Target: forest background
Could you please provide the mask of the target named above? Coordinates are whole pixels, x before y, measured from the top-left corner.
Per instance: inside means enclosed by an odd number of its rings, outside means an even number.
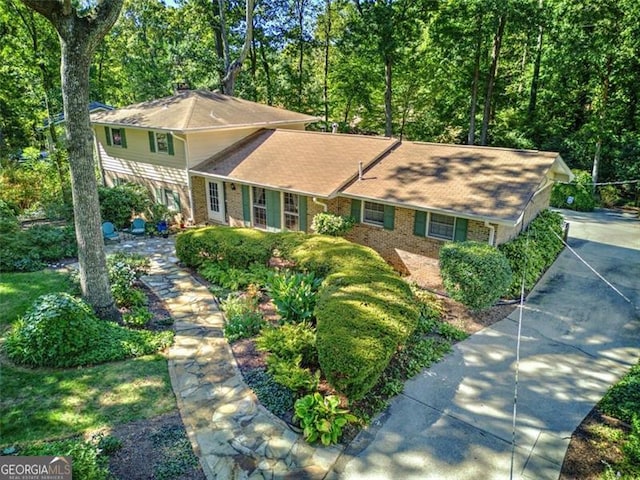
[[[342,132],[389,135],[409,140],[484,145],[558,151],[572,168],[590,171],[599,182],[627,182],[640,179],[640,2],[633,0],[299,0],[174,0],[126,0],[119,20],[94,55],[91,71],[91,100],[118,107],[173,94],[177,84],[184,83],[195,89],[219,89],[247,99],[315,115],[324,119],[310,128],[329,130],[334,122]],[[47,120],[62,111],[59,42],[52,25],[17,0],[0,0],[0,160],[5,168],[42,150],[49,150],[60,139],[45,127]],[[637,202],[638,183],[618,183],[617,195]],[[231,91],[224,75],[246,55]],[[48,156],[62,179],[65,168],[63,153]]]

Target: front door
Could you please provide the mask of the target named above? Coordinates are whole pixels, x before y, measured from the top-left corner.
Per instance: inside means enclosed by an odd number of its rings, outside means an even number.
[[[207,197],[208,215],[210,220],[220,223],[225,223],[224,204],[224,196],[223,185],[221,181],[207,180]]]

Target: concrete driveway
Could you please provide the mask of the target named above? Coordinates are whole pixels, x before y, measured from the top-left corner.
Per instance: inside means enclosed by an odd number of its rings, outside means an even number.
[[[408,383],[403,394],[397,397],[386,412],[366,431],[362,432],[339,460],[327,479],[457,479],[557,479],[572,432],[604,394],[640,357],[640,223],[636,217],[601,210],[589,214],[563,212],[570,223],[569,244],[630,300],[630,304],[608,287],[566,249],[531,293],[522,312],[522,328],[515,440],[512,469],[512,422],[519,309],[506,319],[456,345],[452,354]]]

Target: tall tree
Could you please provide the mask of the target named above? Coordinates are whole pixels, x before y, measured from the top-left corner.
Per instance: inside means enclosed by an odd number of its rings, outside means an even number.
[[[246,16],[245,20],[246,26],[246,31],[243,46],[236,59],[232,61],[229,51],[229,44],[227,36],[227,29],[224,18],[225,4],[224,0],[218,0],[220,11],[220,19],[221,23],[225,70],[225,74],[221,81],[222,93],[233,96],[235,87],[236,79],[251,48],[253,35],[253,22],[254,0],[246,0]]]
[[[110,291],[101,225],[89,113],[89,71],[93,53],[98,45],[117,20],[124,0],[102,0],[93,6],[81,9],[69,0],[52,0],[45,2],[34,0],[22,0],[24,4],[47,18],[58,32],[61,50],[61,80],[65,119],[65,128],[71,173],[74,213],[82,294],[102,319],[117,319],[119,314]]]
[[[498,65],[507,17],[507,13],[502,13],[498,19],[498,24],[494,38],[493,44],[491,64],[487,79],[487,89],[485,99],[481,132],[480,145],[487,145],[488,130],[491,114],[493,98],[493,91],[495,83]]]

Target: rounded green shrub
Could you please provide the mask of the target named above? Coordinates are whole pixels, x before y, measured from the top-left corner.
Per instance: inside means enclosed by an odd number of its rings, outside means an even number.
[[[440,264],[441,274],[446,292],[453,298],[474,310],[480,310],[492,306],[503,295],[507,292],[512,280],[512,273],[509,263],[504,255],[496,248],[486,243],[467,241],[469,242],[449,243],[443,246],[440,251]]]
[[[575,177],[571,183],[557,183],[553,186],[550,203],[552,207],[561,208],[579,211],[593,211],[596,203],[593,193],[592,177],[588,172],[581,170],[573,170]]]
[[[62,366],[73,363],[74,359],[91,348],[92,340],[99,334],[97,324],[98,320],[88,305],[66,293],[55,293],[41,296],[34,303],[24,317],[17,322],[6,340],[6,347],[9,358],[17,363],[26,364],[34,366]]]
[[[66,293],[54,293],[39,297],[23,317],[16,321],[6,339],[4,347],[8,357],[15,363],[36,367],[68,367],[95,364],[154,353],[170,345],[173,338],[173,332],[154,332],[128,329],[111,322],[100,321],[88,305]]]
[[[342,216],[327,212],[322,212],[315,215],[312,221],[311,228],[314,232],[325,235],[336,236],[342,236],[352,229],[356,222],[354,218],[349,216]]]
[[[125,228],[130,226],[131,218],[135,215],[145,212],[151,203],[149,192],[144,186],[131,183],[124,184],[110,188],[106,187],[99,187],[98,191],[102,221],[110,221],[118,228]]]

